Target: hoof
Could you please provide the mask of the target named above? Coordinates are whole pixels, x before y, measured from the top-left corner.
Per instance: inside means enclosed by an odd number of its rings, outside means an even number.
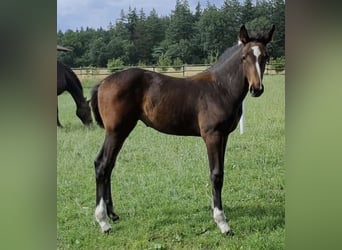
[[[227,236],[231,236],[230,237],[234,236],[234,234],[232,230],[228,230],[230,231],[223,233]]]
[[[112,229],[110,225],[106,225],[101,228],[103,233],[108,234],[110,233]]]
[[[119,220],[119,216],[113,212],[112,212],[108,214],[108,217],[114,222],[118,220]]]

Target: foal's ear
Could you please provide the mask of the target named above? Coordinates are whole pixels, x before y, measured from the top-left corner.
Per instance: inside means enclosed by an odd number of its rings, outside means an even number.
[[[266,38],[266,40],[265,44],[269,43],[272,39],[273,34],[275,29],[275,25],[273,24],[271,29],[268,34]]]
[[[242,25],[240,29],[239,38],[240,40],[244,45],[250,41],[250,39],[247,31],[245,27],[245,25]]]

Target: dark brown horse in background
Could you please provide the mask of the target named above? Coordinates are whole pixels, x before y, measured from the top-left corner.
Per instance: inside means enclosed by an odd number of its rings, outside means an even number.
[[[108,217],[116,221],[119,217],[114,213],[111,191],[111,174],[118,154],[125,140],[136,125],[138,120],[159,131],[168,134],[188,136],[201,136],[206,144],[210,170],[210,177],[212,184],[212,206],[214,220],[223,234],[232,234],[224,213],[221,198],[221,192],[223,184],[225,152],[228,136],[236,127],[242,113],[242,102],[249,90],[253,97],[259,97],[264,91],[262,80],[268,56],[265,45],[271,41],[275,26],[268,32],[249,36],[247,30],[242,25],[239,35],[240,40],[239,44],[227,49],[215,65],[203,72],[185,79],[176,78],[137,68],[127,70],[113,74],[107,77],[94,87],[91,99],[91,103],[96,120],[99,125],[105,128],[105,139],[101,149],[95,161],[96,187],[96,202],[95,217],[103,232],[108,232],[111,228]]]
[[[69,92],[74,100],[76,104],[76,114],[80,119],[84,125],[88,125],[92,123],[92,118],[90,109],[89,104],[83,94],[83,89],[79,79],[73,71],[67,66],[61,62],[57,61],[57,96],[61,94],[65,91]],[[57,106],[57,126],[62,127],[61,123],[60,123],[58,115],[58,103]]]

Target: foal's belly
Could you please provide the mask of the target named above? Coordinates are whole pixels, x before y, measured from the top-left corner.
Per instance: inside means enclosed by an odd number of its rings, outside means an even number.
[[[146,126],[151,127],[163,133],[175,135],[192,136],[200,136],[200,133],[198,124],[198,120],[196,114],[188,112],[181,112],[173,107],[174,108],[170,108],[160,109],[156,108],[149,110],[145,110],[140,118],[140,120],[144,122]]]

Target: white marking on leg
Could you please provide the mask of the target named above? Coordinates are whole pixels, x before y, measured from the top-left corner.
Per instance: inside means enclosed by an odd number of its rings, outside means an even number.
[[[256,67],[258,74],[260,82],[260,89],[262,89],[261,81],[262,83],[261,76],[261,72],[259,63],[258,58],[260,56],[261,52],[259,47],[258,46],[254,46],[250,48],[253,50],[253,54],[255,55],[256,59]]]
[[[97,206],[95,210],[95,218],[96,220],[99,224],[101,228],[102,232],[108,232],[111,228],[111,226],[108,221],[107,215],[107,211],[105,203],[102,197],[100,201],[100,202]]]
[[[230,228],[226,221],[226,216],[225,218],[224,212],[216,207],[215,207],[213,211],[213,216],[216,223],[223,234],[228,233],[230,230]]]

